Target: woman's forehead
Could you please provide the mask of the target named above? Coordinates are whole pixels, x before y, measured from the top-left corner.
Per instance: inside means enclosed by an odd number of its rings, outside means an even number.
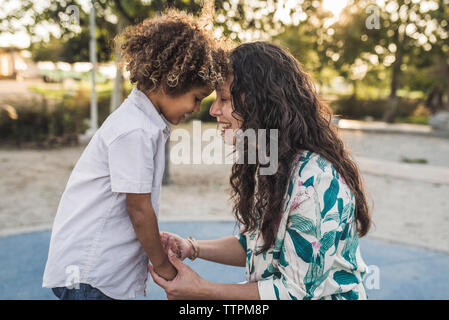
[[[227,80],[227,81],[224,82],[217,86],[216,90],[222,92],[229,92],[230,90],[230,86],[232,81]]]

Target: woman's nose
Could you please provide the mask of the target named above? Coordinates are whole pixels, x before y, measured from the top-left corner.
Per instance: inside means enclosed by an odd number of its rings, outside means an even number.
[[[212,104],[210,108],[209,113],[212,117],[217,117],[221,115],[221,110],[218,104],[216,99]]]

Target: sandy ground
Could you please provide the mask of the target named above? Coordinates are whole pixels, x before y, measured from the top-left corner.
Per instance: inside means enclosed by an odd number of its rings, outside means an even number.
[[[84,146],[51,150],[22,150],[0,149],[0,236],[16,233],[49,228],[52,224],[59,200],[72,169],[82,152]],[[449,184],[433,183],[363,173],[363,177],[368,195],[374,205],[373,216],[375,226],[370,233],[373,237],[404,243],[417,245],[442,251],[449,252]],[[172,185],[163,187],[159,216],[161,220],[232,220],[231,207],[228,194],[230,165],[170,165]],[[368,134],[357,132],[342,132],[341,134],[348,147],[357,156],[400,162],[402,157],[427,159],[429,165],[449,168],[449,139],[389,134]]]

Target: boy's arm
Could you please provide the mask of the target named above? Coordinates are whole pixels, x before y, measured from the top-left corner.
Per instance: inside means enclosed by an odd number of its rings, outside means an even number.
[[[126,193],[126,203],[128,212],[138,239],[142,245],[150,260],[155,271],[162,277],[168,280],[173,279],[177,274],[176,270],[169,261],[167,255],[164,250],[161,243],[157,220],[156,215],[152,206],[150,193],[144,194],[140,194]]]

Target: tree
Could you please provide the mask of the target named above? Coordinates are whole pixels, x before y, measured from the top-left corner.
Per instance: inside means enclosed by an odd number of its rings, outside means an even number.
[[[312,73],[316,81],[321,85],[325,84],[326,80],[322,75],[322,71],[329,64],[329,58],[326,54],[326,48],[325,43],[328,42],[327,38],[331,36],[327,31],[326,24],[327,19],[331,17],[330,13],[322,8],[321,1],[303,1],[295,8],[295,12],[290,13],[292,18],[289,24],[282,28],[280,33],[274,36],[274,41],[289,50],[298,60],[308,72]]]
[[[369,0],[361,0],[350,3],[344,12],[342,18],[336,26],[338,31],[332,42],[338,44],[340,41],[346,45],[340,47],[336,46],[330,46],[338,56],[335,64],[343,69],[347,66],[352,66],[359,59],[376,61],[390,71],[390,84],[389,105],[383,117],[385,122],[393,122],[398,106],[398,90],[401,86],[403,71],[410,65],[418,64],[434,48],[435,52],[444,47],[443,43],[447,40],[447,16],[440,14],[447,11],[447,5],[444,0],[436,2],[422,2],[407,0],[386,0],[383,7],[377,7]],[[378,25],[368,29],[367,19],[373,16],[377,19]],[[365,18],[365,27],[361,24]]]
[[[285,6],[289,2],[285,0],[272,0],[268,1],[255,0],[249,1],[245,0],[155,0],[151,1],[133,0],[126,1],[122,0],[95,0],[96,13],[97,39],[101,41],[97,47],[97,55],[100,55],[98,61],[108,61],[112,59],[119,60],[119,52],[112,49],[113,38],[127,25],[139,23],[145,19],[160,13],[166,8],[171,7],[187,11],[196,15],[200,13],[205,1],[213,1],[216,13],[215,26],[223,35],[228,36],[238,42],[248,40],[252,38],[267,39],[276,34],[283,24],[281,20],[276,18],[276,13],[279,6]],[[14,32],[18,23],[37,41],[37,28],[44,23],[58,28],[59,32],[53,36],[62,39],[59,45],[61,52],[58,59],[64,57],[70,58],[65,50],[70,50],[71,58],[70,62],[76,59],[88,60],[88,46],[86,42],[89,23],[89,8],[83,8],[81,1],[77,0],[67,1],[62,0],[50,1],[47,7],[41,8],[33,0],[23,0],[18,10],[6,14],[0,18],[0,32]],[[78,27],[66,28],[61,24],[61,19],[65,14],[68,5],[74,5],[80,8],[80,23]],[[111,104],[111,110],[115,108],[121,100],[120,96],[122,81],[118,69]],[[170,172],[168,162],[166,166],[166,173]],[[24,17],[28,17],[29,23],[24,22]],[[294,11],[294,7],[288,7],[288,11]],[[164,182],[169,181],[167,173]],[[11,0],[2,0],[6,2],[14,2]],[[168,148],[165,152],[168,156]]]

